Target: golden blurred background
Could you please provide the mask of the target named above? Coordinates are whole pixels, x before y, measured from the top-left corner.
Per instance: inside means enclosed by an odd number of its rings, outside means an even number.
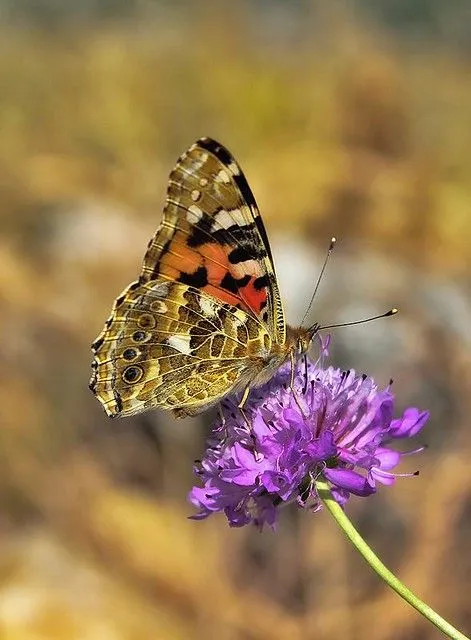
[[[90,0],[0,0],[0,301],[1,307],[0,464],[0,640],[144,640],[210,638],[241,640],[328,638],[415,639],[439,637],[438,633],[381,583],[345,541],[328,514],[285,509],[276,532],[228,528],[222,515],[199,523],[186,518],[194,511],[185,498],[193,483],[192,462],[202,454],[211,416],[178,422],[158,412],[110,423],[88,389],[92,341],[101,329],[115,296],[136,276],[149,238],[160,220],[168,174],[179,154],[201,135],[210,135],[228,146],[242,165],[260,206],[272,244],[290,323],[300,322],[332,234],[339,242],[313,308],[313,317],[325,323],[354,320],[398,305],[402,313],[392,319],[335,331],[332,356],[335,365],[367,371],[383,386],[394,377],[398,411],[411,404],[431,410],[431,420],[418,440],[429,445],[428,451],[408,461],[404,471],[420,470],[419,478],[403,479],[369,499],[352,498],[346,510],[367,539],[405,583],[459,628],[471,632],[471,513],[470,416],[471,268],[471,10],[466,0],[378,0],[215,1]]]

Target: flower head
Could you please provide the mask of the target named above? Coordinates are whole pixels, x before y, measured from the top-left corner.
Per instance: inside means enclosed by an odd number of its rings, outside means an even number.
[[[321,473],[328,481],[335,499],[343,506],[350,495],[367,496],[376,491],[377,483],[392,485],[397,476],[391,472],[403,455],[388,446],[389,440],[414,436],[423,427],[429,416],[428,412],[409,407],[401,418],[393,419],[393,396],[389,386],[381,391],[370,377],[329,367],[324,369],[317,363],[301,360],[295,367],[293,389],[290,385],[291,364],[285,364],[265,386],[252,390],[242,411],[238,408],[237,397],[223,402],[222,419],[215,425],[206,453],[194,469],[203,482],[203,487],[193,487],[188,498],[200,510],[193,518],[202,519],[215,512],[224,511],[231,527],[253,523],[261,528],[265,523],[274,527],[279,505],[295,501],[302,507],[320,509],[320,501],[315,490],[315,480]]]

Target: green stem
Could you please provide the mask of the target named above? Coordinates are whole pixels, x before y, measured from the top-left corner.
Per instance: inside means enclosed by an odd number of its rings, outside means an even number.
[[[367,544],[354,527],[340,506],[333,497],[328,484],[324,478],[320,477],[316,482],[316,486],[319,496],[329,511],[335,519],[347,537],[377,574],[405,600],[447,636],[456,640],[470,640],[445,620],[426,604],[411,592],[381,561]]]

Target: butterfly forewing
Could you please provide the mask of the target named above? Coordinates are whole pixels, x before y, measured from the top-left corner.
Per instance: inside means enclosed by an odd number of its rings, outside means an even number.
[[[285,321],[270,249],[265,229],[254,198],[242,171],[230,153],[218,143],[208,138],[202,138],[183,154],[170,175],[166,204],[162,223],[150,245],[144,261],[142,276],[149,280],[157,273],[202,289],[215,297],[253,313],[268,330],[276,342],[283,343],[285,339]]]

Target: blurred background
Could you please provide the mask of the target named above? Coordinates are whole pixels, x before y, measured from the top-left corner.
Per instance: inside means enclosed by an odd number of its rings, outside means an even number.
[[[471,362],[471,4],[465,0],[234,1],[82,0],[0,0],[0,360],[0,639],[5,640],[145,640],[205,638],[256,640],[294,638],[436,638],[440,635],[381,583],[348,545],[328,515],[285,509],[276,532],[229,529],[222,516],[194,523],[186,496],[193,483],[192,462],[201,455],[212,416],[178,422],[159,412],[110,423],[88,388],[92,341],[101,330],[115,297],[138,273],[145,248],[160,219],[168,174],[178,156],[201,134],[218,138],[239,160],[255,193],[271,240],[289,322],[301,321],[332,234],[339,242],[313,309],[313,318],[325,323],[353,320],[397,306],[402,312],[392,319],[335,331],[332,353],[334,364],[369,372],[383,386],[393,377],[399,411],[410,405],[431,409],[431,421],[417,441],[429,450],[407,461],[403,471],[420,470],[420,477],[402,480],[367,500],[352,498],[346,511],[386,563],[416,592],[460,628],[471,632],[471,473],[470,456]]]

